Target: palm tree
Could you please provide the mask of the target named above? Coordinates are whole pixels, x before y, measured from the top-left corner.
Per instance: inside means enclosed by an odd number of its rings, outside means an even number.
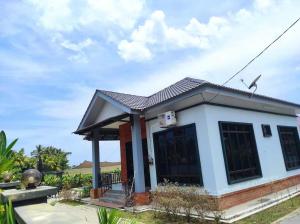
[[[34,151],[33,150],[31,154],[37,161],[37,167],[41,172],[50,171],[59,171],[64,170],[68,168],[68,160],[67,156],[71,154],[70,152],[65,152],[61,149],[50,146],[46,147],[39,145],[38,145]]]
[[[0,174],[9,169],[12,168],[14,162],[13,157],[13,153],[12,149],[13,147],[16,143],[18,139],[16,139],[13,141],[7,146],[7,144],[6,135],[4,131],[1,131],[0,134]]]
[[[36,165],[38,170],[42,172],[43,171],[43,167],[42,154],[43,149],[42,145],[38,145],[37,147],[36,145],[36,154],[34,155],[37,160],[37,165]]]

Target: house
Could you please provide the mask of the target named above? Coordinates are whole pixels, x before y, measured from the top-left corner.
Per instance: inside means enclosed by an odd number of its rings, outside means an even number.
[[[122,171],[122,183],[126,183],[134,178],[135,192],[134,196],[136,204],[144,204],[149,203],[149,190],[153,190],[165,179],[184,185],[197,185],[207,191],[211,196],[216,198],[220,209],[225,209],[262,196],[268,194],[275,189],[277,191],[300,183],[300,158],[299,127],[297,123],[297,116],[300,112],[300,105],[269,97],[218,85],[202,80],[190,78],[186,78],[148,97],[127,94],[101,90],[96,91],[75,133],[84,136],[85,140],[91,141],[93,162],[93,189],[90,194],[94,197],[100,197],[101,182],[99,176],[99,141],[114,140],[120,140],[120,147]],[[171,119],[171,125],[165,125],[164,115]],[[172,118],[175,114],[176,120]]]

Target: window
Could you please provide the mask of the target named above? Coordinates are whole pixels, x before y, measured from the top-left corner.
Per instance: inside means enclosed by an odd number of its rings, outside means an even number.
[[[268,125],[262,124],[262,129],[264,138],[265,137],[271,137],[272,135],[271,129],[270,125]]]
[[[195,125],[195,124],[172,128],[164,131],[158,132],[153,134],[154,142],[155,154],[155,158],[157,177],[159,183],[163,182],[165,178],[166,179],[172,182],[177,182],[183,184],[194,184],[203,185],[202,182],[201,169],[198,149],[196,132]]]
[[[295,168],[300,168],[300,148],[299,137],[297,127],[278,126],[278,131],[282,149],[284,159],[286,168],[288,170],[297,169]]]
[[[226,168],[227,176],[228,183],[231,184],[251,179],[257,178],[262,176],[261,171],[258,154],[256,146],[255,138],[253,129],[252,124],[239,123],[225,122],[219,122],[220,133],[223,149],[224,159]]]

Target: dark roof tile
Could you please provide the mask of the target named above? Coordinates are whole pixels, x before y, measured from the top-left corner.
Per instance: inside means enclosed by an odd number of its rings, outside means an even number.
[[[114,100],[127,107],[134,110],[143,110],[161,103],[185,93],[205,84],[205,85],[220,89],[227,90],[238,93],[243,94],[250,94],[247,92],[240,90],[222,86],[216,84],[210,83],[204,80],[196,79],[187,77],[156,93],[147,97],[121,93],[103,90],[96,90],[98,91]],[[299,105],[289,102],[257,94],[254,94],[254,96],[274,101],[299,107]]]
[[[135,110],[142,110],[146,108],[150,107],[165,101],[182,94],[199,86],[204,83],[208,83],[206,82],[207,81],[194,79],[188,77],[184,79],[183,79],[168,87],[148,97],[128,94],[114,92],[110,91],[102,90],[96,90],[125,106]]]

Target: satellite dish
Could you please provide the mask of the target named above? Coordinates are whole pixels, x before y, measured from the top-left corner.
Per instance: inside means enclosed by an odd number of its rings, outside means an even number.
[[[255,92],[257,88],[257,83],[256,82],[260,79],[261,75],[260,75],[256,78],[255,79],[251,84],[250,84],[248,88],[251,89],[252,87],[256,87]]]
[[[257,82],[260,78],[262,75],[259,75],[259,76],[255,78],[253,82],[248,86],[244,81],[243,79],[239,80],[249,89],[250,89],[254,87],[255,87],[255,89],[250,96],[250,99],[256,91],[257,89]]]

